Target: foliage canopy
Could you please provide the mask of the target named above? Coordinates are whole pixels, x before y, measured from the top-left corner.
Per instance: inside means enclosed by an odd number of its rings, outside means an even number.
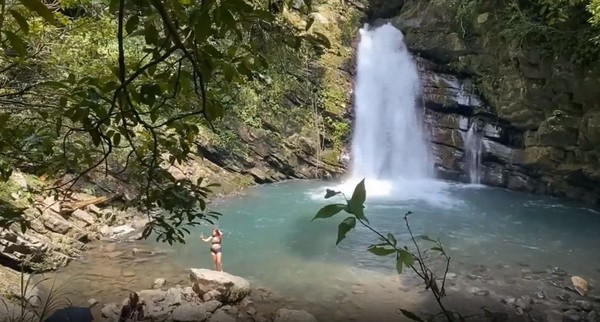
[[[16,167],[57,180],[52,189],[67,190],[90,172],[100,170],[111,176],[123,178],[140,193],[129,203],[149,212],[159,207],[167,212],[155,214],[144,233],[145,238],[154,232],[159,240],[182,242],[186,226],[217,218],[218,214],[207,210],[205,200],[214,184],[175,178],[167,169],[169,165],[185,162],[195,150],[195,142],[203,127],[210,127],[221,118],[236,88],[248,82],[265,82],[262,73],[269,64],[269,58],[264,55],[266,45],[299,48],[305,44],[323,48],[330,45],[326,36],[309,30],[312,20],[303,29],[291,24],[282,16],[288,10],[305,17],[311,10],[311,1],[183,0],[0,0],[0,41],[4,52],[0,57],[0,174],[5,181]]]

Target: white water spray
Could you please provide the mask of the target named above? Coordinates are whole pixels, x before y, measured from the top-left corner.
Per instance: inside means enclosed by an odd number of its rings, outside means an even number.
[[[394,182],[401,180],[415,180],[432,178],[432,165],[416,104],[419,93],[419,77],[417,67],[403,41],[403,34],[389,23],[375,29],[370,29],[366,26],[360,30],[360,42],[358,47],[357,72],[355,87],[355,125],[352,146],[352,178],[368,178],[367,181],[388,180]]]
[[[466,163],[469,173],[470,183],[475,184],[480,184],[481,180],[481,173],[482,153],[483,145],[481,136],[478,130],[478,122],[474,120],[468,130],[463,136],[465,156],[466,158]]]

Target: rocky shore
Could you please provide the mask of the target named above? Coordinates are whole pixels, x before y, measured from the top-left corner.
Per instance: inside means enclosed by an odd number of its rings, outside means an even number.
[[[254,306],[254,298],[263,298],[269,296],[268,291],[259,288],[253,289],[248,281],[243,278],[226,273],[205,269],[191,268],[189,285],[178,285],[169,288],[165,287],[165,279],[161,278],[156,279],[151,289],[137,291],[140,298],[144,303],[144,320],[160,322],[168,321],[189,322],[239,322],[317,322],[316,318],[306,311],[281,308],[273,313],[261,312]],[[128,298],[121,303],[109,303],[102,305],[102,318],[108,321],[118,321],[122,306],[127,304]]]

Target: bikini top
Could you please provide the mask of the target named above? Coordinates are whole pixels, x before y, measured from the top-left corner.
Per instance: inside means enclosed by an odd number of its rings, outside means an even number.
[[[212,244],[220,244],[221,242],[221,238],[216,236],[213,236],[211,240]]]

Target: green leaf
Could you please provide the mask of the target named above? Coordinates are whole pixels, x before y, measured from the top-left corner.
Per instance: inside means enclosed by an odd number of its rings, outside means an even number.
[[[144,35],[146,43],[150,45],[157,45],[158,41],[158,37],[159,35],[155,25],[151,22],[147,22],[145,25],[145,30]]]
[[[316,40],[325,47],[328,48],[332,47],[331,46],[331,43],[328,38],[324,34],[317,32],[315,32],[314,35],[316,36]]]
[[[364,203],[366,199],[366,194],[365,187],[364,183],[365,179],[363,179],[356,186],[352,196],[348,203],[348,208],[349,212],[355,215],[359,219],[369,223],[369,222],[364,213]]]
[[[51,24],[54,24],[55,22],[54,14],[53,13],[42,1],[38,0],[19,0],[23,5],[32,11],[36,12],[39,15]]]
[[[401,311],[403,315],[410,319],[414,321],[425,322],[424,320],[423,320],[415,314],[411,312],[400,308],[399,310]]]
[[[330,189],[326,189],[326,193],[324,198],[327,199],[328,199],[336,195],[340,194],[340,192],[339,191],[335,191]]]
[[[201,8],[203,12],[207,12],[210,11],[210,10],[216,1],[217,0],[203,0],[201,3]]]
[[[397,251],[396,250],[392,248],[379,247],[372,245],[368,248],[368,251],[376,255],[381,256],[385,256],[393,253]]]
[[[310,221],[314,221],[315,219],[324,218],[329,218],[335,215],[346,208],[346,205],[342,204],[329,204],[331,205],[327,205],[320,209],[313,219]]]
[[[338,237],[336,243],[337,246],[343,239],[345,239],[347,233],[356,226],[356,218],[354,217],[348,217],[342,221],[343,222],[339,224],[338,229]]]
[[[62,82],[51,81],[47,81],[39,84],[39,85],[53,87],[58,88],[62,88],[67,89],[70,87],[66,85],[66,84]]]
[[[9,10],[10,13],[17,23],[23,33],[28,34],[29,32],[29,25],[26,19],[18,12],[14,10]]]
[[[271,22],[275,20],[275,16],[271,13],[269,11],[263,10],[256,10],[251,14],[254,16],[260,19],[264,22]]]
[[[20,56],[25,56],[27,52],[27,47],[24,41],[18,36],[12,32],[10,31],[5,31],[5,34],[13,50],[17,51],[18,52]]]
[[[438,251],[443,253],[443,249],[439,247],[436,246],[436,247],[429,248],[434,251]]]
[[[403,267],[404,266],[411,266],[414,262],[414,260],[412,256],[409,252],[400,249],[398,252],[396,259],[396,268],[398,273],[402,275]]]
[[[430,236],[425,235],[421,235],[420,238],[427,241],[434,242],[434,243],[437,242],[429,237]]]
[[[132,33],[136,30],[139,23],[139,19],[138,15],[132,15],[127,21],[125,25],[125,29],[128,35]]]
[[[483,13],[479,15],[478,15],[477,19],[477,23],[481,24],[485,23],[488,19],[489,15],[489,13],[485,12],[487,13]]]
[[[364,179],[359,182],[355,188],[352,196],[350,201],[357,204],[363,205],[366,199],[365,180],[366,179]]]
[[[387,235],[388,240],[391,241],[394,246],[394,248],[397,244],[397,242],[393,234],[389,233]]]
[[[89,133],[92,139],[94,146],[99,146],[101,142],[101,138],[97,130],[93,130],[89,132]]]
[[[115,146],[119,146],[121,139],[121,134],[117,132],[117,134],[116,132],[112,138],[113,144]]]
[[[205,107],[207,107],[206,112],[207,118],[211,121],[215,120],[223,116],[223,107],[222,105],[218,103],[212,102]]]
[[[224,77],[227,82],[231,82],[236,73],[235,68],[230,64],[226,62],[225,61],[222,65]]]
[[[314,17],[311,17],[307,22],[305,29],[305,31],[308,31],[314,23],[315,21]]]

